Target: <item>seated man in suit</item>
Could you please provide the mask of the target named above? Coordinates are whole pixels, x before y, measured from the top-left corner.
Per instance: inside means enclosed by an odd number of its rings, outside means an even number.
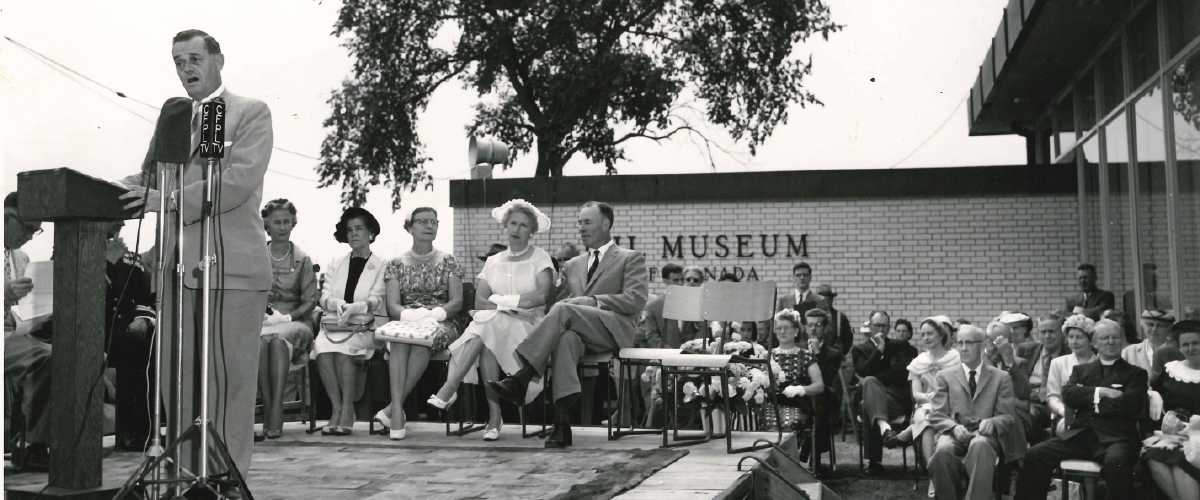
[[[908,376],[907,366],[917,355],[916,349],[907,342],[899,340],[889,340],[881,333],[873,336],[867,341],[854,346],[851,352],[856,375],[861,379],[864,413],[862,417],[866,432],[869,465],[867,471],[869,475],[880,475],[884,472],[881,463],[883,441],[895,434],[889,422],[898,417],[906,416],[912,412],[913,398]]]
[[[1069,296],[1065,299],[1065,309],[1070,314],[1083,314],[1094,321],[1098,321],[1105,310],[1113,309],[1115,305],[1115,297],[1112,292],[1102,290],[1097,287],[1097,272],[1095,266],[1087,262],[1077,267],[1076,278],[1080,292]]]
[[[1093,460],[1102,464],[1101,475],[1107,485],[1107,500],[1134,498],[1132,473],[1140,443],[1136,421],[1146,416],[1148,373],[1119,358],[1122,333],[1119,325],[1111,320],[1101,320],[1095,326],[1094,343],[1098,356],[1095,361],[1075,366],[1063,391],[1063,399],[1068,409],[1065,429],[1054,438],[1038,444],[1028,452],[1018,480],[1015,499],[1045,499],[1054,471],[1062,460],[1073,459]]]
[[[21,401],[8,401],[14,406],[19,406],[27,423],[25,461],[26,470],[48,470],[49,460],[51,370],[51,339],[39,325],[32,326],[29,332],[16,333],[18,322],[11,309],[21,299],[33,291],[34,285],[31,278],[24,276],[30,259],[20,248],[42,231],[40,222],[21,220],[18,213],[18,192],[10,192],[4,199],[4,232],[3,236],[5,253],[4,310],[4,375],[6,387],[21,391]],[[41,320],[44,324],[48,317]]]
[[[679,348],[682,343],[698,338],[704,338],[709,336],[710,328],[706,322],[700,321],[695,322],[691,321],[671,320],[663,318],[663,310],[665,303],[665,296],[659,296],[648,302],[646,306],[646,318],[644,326],[644,333],[649,348]],[[704,281],[704,272],[702,268],[694,266],[690,266],[678,272],[685,286],[700,287]]]
[[[1121,353],[1122,359],[1131,364],[1147,371],[1149,376],[1149,380],[1153,381],[1161,371],[1157,371],[1155,367],[1161,370],[1166,362],[1185,359],[1171,333],[1171,329],[1176,319],[1165,311],[1147,310],[1142,313],[1142,328],[1145,338],[1142,342],[1126,346]]]
[[[807,346],[811,355],[815,358],[821,373],[822,379],[825,383],[825,390],[817,396],[819,412],[816,419],[816,431],[818,436],[828,436],[831,431],[832,422],[840,407],[840,385],[836,385],[844,355],[837,346],[837,339],[832,335],[833,330],[830,326],[831,321],[830,314],[819,308],[806,311]],[[828,452],[829,442],[822,439],[816,450],[818,454]],[[809,443],[806,441],[800,453],[801,462],[807,461]],[[818,474],[828,473],[817,459]]]
[[[1016,354],[1015,334],[1008,323],[998,322],[993,322],[988,325],[984,348],[984,354],[989,364],[1008,374],[1012,382],[1016,396],[1016,414],[1027,436],[1033,432],[1033,421],[1030,411],[1030,397],[1031,391],[1028,379],[1028,370],[1029,362]]]
[[[1055,313],[1039,316],[1037,329],[1034,338],[1039,340],[1030,340],[1018,346],[1017,355],[1026,360],[1024,366],[1030,387],[1029,424],[1026,428],[1026,436],[1030,443],[1040,442],[1048,436],[1045,430],[1051,426],[1051,412],[1047,404],[1048,393],[1047,384],[1051,362],[1054,358],[1070,354],[1062,330],[1063,319]]]
[[[965,325],[958,330],[956,347],[961,357],[961,365],[940,371],[937,375],[937,391],[933,399],[933,409],[928,422],[938,433],[936,449],[929,463],[929,472],[939,500],[957,500],[964,497],[975,500],[987,500],[992,498],[993,477],[998,459],[1002,457],[1007,463],[1020,459],[1026,450],[1027,445],[1021,424],[1014,417],[1015,391],[1009,374],[983,361],[983,351],[988,339],[980,328],[972,325]],[[961,474],[964,468],[968,476],[968,487],[963,492]]]
[[[611,237],[614,215],[612,207],[602,202],[588,202],[581,206],[578,222],[581,239],[588,249],[588,253],[572,259],[563,265],[563,285],[558,292],[560,298],[517,349],[517,355],[523,366],[518,372],[499,382],[489,382],[488,386],[504,399],[522,404],[529,381],[538,376],[544,376],[553,356],[552,395],[555,399],[553,431],[544,444],[548,448],[571,447],[570,410],[578,399],[581,388],[577,370],[580,357],[586,352],[614,352],[620,349],[633,346],[635,334],[635,317],[645,308],[648,276],[643,253],[614,245]]]

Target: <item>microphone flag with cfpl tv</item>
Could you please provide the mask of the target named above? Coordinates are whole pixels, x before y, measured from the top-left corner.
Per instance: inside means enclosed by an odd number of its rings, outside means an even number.
[[[186,164],[190,162],[192,139],[191,128],[192,100],[185,97],[175,97],[167,100],[162,107],[156,123],[154,139],[150,156],[150,160],[158,163],[179,164]]]
[[[222,98],[218,97],[201,104],[201,135],[199,150],[201,158],[224,158],[224,133],[226,105]]]

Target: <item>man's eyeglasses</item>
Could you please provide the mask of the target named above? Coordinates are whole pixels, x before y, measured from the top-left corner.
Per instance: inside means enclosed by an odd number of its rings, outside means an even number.
[[[956,341],[955,343],[956,345],[965,347],[968,346],[972,346],[979,345],[983,343],[983,341]]]
[[[34,236],[41,234],[44,231],[37,225],[29,224],[25,223],[19,219],[14,215],[10,213],[5,213],[6,220],[10,218],[18,222],[27,235]]]
[[[439,226],[439,221],[435,219],[417,219],[412,221],[412,225],[421,224],[428,226]]]

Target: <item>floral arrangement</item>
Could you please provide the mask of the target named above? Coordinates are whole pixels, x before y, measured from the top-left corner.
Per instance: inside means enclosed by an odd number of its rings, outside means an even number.
[[[767,392],[770,388],[770,376],[760,367],[734,362],[729,365],[730,377],[727,383],[730,399],[735,408],[758,406],[766,402]],[[695,339],[681,345],[681,352],[685,354],[722,354],[739,356],[754,359],[769,359],[769,352],[762,345],[744,340],[734,332],[726,343],[719,336],[705,343],[704,339]],[[682,396],[681,403],[685,406],[716,407],[724,406],[723,389],[719,375],[687,375],[681,377],[679,388]],[[644,380],[658,382],[659,371],[643,373]],[[783,371],[772,361],[771,365],[778,384]],[[669,390],[673,390],[675,384],[669,384]]]

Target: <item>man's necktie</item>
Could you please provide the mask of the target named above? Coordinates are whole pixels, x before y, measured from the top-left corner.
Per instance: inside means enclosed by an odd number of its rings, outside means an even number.
[[[970,388],[972,399],[975,395],[977,390],[976,370],[969,370],[969,390]]]
[[[1048,394],[1048,374],[1050,366],[1052,362],[1051,356],[1047,354],[1048,355],[1043,356],[1042,367],[1042,381],[1038,396],[1040,401],[1046,401]]]
[[[590,264],[589,265],[587,279],[588,277],[588,283],[590,283],[595,272],[598,266],[599,260],[599,255],[598,250],[592,250],[590,253],[591,255],[589,259]]]

